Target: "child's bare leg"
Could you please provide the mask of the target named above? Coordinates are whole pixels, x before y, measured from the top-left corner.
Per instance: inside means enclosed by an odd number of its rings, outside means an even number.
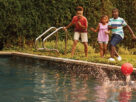
[[[102,58],[104,53],[103,52],[103,43],[99,43],[100,47],[100,55]]]
[[[85,57],[88,57],[88,43],[87,42],[83,42],[84,46]]]
[[[111,57],[114,58],[116,49],[114,45],[113,47],[111,44]]]
[[[106,55],[107,51],[107,44],[104,44],[104,48],[103,55]]]
[[[115,56],[118,57],[119,57],[119,55],[116,50],[115,48]]]
[[[75,52],[76,46],[78,42],[78,40],[74,40],[72,48],[71,55],[73,57]]]

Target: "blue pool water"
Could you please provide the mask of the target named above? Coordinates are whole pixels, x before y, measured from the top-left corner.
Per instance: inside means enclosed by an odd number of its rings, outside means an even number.
[[[118,85],[116,84],[103,83],[100,81],[94,79],[88,78],[88,76],[83,74],[78,76],[74,74],[72,74],[64,73],[56,69],[48,67],[49,66],[43,66],[41,67],[40,63],[32,63],[34,62],[27,63],[22,58],[22,61],[17,61],[17,59],[15,60],[11,57],[4,57],[4,56],[0,58],[0,102],[136,102],[136,89],[129,86]]]

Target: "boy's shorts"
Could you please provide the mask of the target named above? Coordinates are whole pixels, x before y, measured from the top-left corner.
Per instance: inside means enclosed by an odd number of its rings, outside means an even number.
[[[88,42],[88,34],[85,32],[75,32],[74,35],[74,40],[79,40],[80,36],[81,37],[81,41],[84,42]]]
[[[123,40],[121,36],[117,34],[113,34],[111,38],[110,45],[115,46],[120,42]]]

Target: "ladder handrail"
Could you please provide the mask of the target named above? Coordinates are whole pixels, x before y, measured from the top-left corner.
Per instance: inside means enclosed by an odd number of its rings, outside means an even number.
[[[58,28],[53,32],[47,36],[43,39],[43,44],[45,41],[46,40],[51,36],[57,32],[61,29],[65,27],[60,27]]]
[[[51,27],[45,31],[39,36],[36,38],[35,43],[35,47],[37,48],[36,42],[37,44],[37,42],[40,38],[51,30],[54,29],[56,29],[56,27]]]
[[[58,50],[56,49],[50,49],[46,48],[44,44],[47,39],[60,30],[64,28],[65,27],[60,27],[58,28],[53,32],[44,38],[42,44],[43,44],[43,48],[49,51],[57,51],[58,53]],[[67,32],[65,30],[66,34],[66,37],[65,44],[66,42],[65,47],[65,51],[66,53],[67,40]]]

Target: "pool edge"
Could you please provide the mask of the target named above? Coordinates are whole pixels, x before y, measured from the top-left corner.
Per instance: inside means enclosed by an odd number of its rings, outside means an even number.
[[[49,56],[32,54],[19,52],[0,52],[0,55],[14,55],[19,56],[32,58],[36,59],[40,59],[45,60],[57,62],[70,63],[76,64],[87,65],[91,65],[95,66],[99,68],[107,68],[118,69],[118,70],[122,67],[119,66],[106,64],[98,63],[91,62],[79,60],[69,59],[65,58],[61,58]],[[134,68],[134,71],[136,71],[136,68]]]

